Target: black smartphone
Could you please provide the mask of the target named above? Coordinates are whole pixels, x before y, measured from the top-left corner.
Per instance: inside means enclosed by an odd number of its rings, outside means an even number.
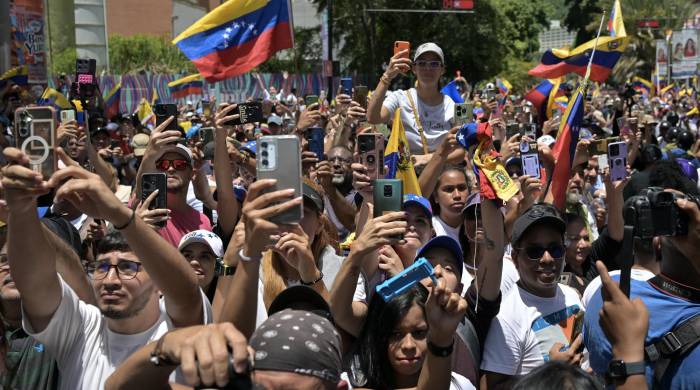
[[[164,173],[144,173],[141,178],[141,202],[145,201],[152,193],[158,190],[158,193],[153,201],[149,204],[149,210],[158,209],[167,209],[167,175]],[[158,226],[164,227],[166,222],[160,222]]]
[[[263,118],[263,112],[262,103],[258,102],[246,102],[238,105],[237,110],[239,117],[228,122],[227,125],[232,126],[245,124],[250,123],[258,122],[262,122]]]
[[[403,194],[402,191],[402,181],[399,179],[376,179],[373,184],[374,218],[390,212],[401,211]]]
[[[309,150],[315,153],[319,161],[325,160],[324,146],[325,134],[325,130],[321,127],[312,127],[306,130],[305,135],[309,146]]]
[[[212,111],[211,110],[211,102],[207,100],[203,100],[201,101],[202,109],[202,114],[206,117],[212,116],[211,115]]]
[[[178,113],[177,105],[173,104],[156,104],[153,109],[154,113],[156,116],[156,126],[159,126],[166,121],[172,116],[174,117],[173,122],[172,120],[164,130],[179,130],[177,121]],[[185,137],[184,131],[182,136]]]
[[[338,92],[349,95],[352,93],[353,82],[353,79],[350,77],[344,77],[340,79],[341,86],[341,90]]]
[[[360,106],[366,110],[368,101],[367,99],[368,91],[368,87],[366,86],[361,86],[359,85],[354,87],[353,100],[360,104]]]
[[[203,145],[207,145],[209,143],[214,141],[214,128],[212,127],[207,127],[199,129],[198,134],[199,132],[199,138]]]
[[[76,73],[75,80],[77,83],[78,89],[78,93],[81,98],[89,98],[94,97],[96,81],[95,75],[96,71],[96,59],[80,59],[76,59]]]

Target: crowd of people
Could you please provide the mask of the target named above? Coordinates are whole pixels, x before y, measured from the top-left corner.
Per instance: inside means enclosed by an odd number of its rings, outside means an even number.
[[[462,146],[457,136],[463,126],[455,117],[455,101],[440,92],[448,56],[433,42],[394,55],[365,103],[348,89],[316,103],[270,85],[262,101],[263,121],[234,126],[240,102],[213,102],[211,112],[191,104],[181,105],[177,114],[149,127],[125,114],[105,119],[99,98],[87,102],[88,122],[63,121],[56,127],[58,168],[50,177],[31,169],[29,157],[16,142],[16,110],[25,106],[20,86],[9,84],[0,93],[3,156],[0,246],[0,308],[3,330],[0,346],[0,381],[3,389],[257,388],[262,389],[542,389],[549,388],[692,389],[700,386],[700,211],[697,199],[700,156],[697,94],[670,89],[660,96],[607,86],[588,94],[564,204],[554,206],[549,181],[556,164],[553,154],[562,115],[543,118],[523,96],[493,94],[493,86],[468,89],[465,79],[457,79],[463,96],[473,109],[466,119],[491,133],[490,149],[518,187],[518,193],[506,201],[487,195],[474,160],[475,149]],[[357,136],[378,133],[397,118],[403,123],[421,193],[403,193],[401,209],[375,214],[375,169],[359,158]],[[256,179],[261,136],[297,135],[301,165],[301,193],[278,187],[275,179]],[[386,301],[376,288],[410,267],[419,259],[427,259],[434,272]],[[610,138],[627,143],[627,176],[613,180],[606,157],[595,146]],[[542,174],[539,178],[523,174],[521,143],[536,143]],[[145,192],[143,176],[163,172],[167,181],[164,207],[155,207],[160,191]],[[323,153],[311,150],[310,129],[323,128]],[[282,224],[279,217],[303,207],[299,223]],[[406,75],[416,80],[414,89],[394,89]],[[196,129],[213,128],[213,141],[197,130],[183,131],[184,121]]]

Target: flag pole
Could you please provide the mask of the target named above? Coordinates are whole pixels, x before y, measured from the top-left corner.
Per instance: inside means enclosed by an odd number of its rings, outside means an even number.
[[[599,39],[605,19],[605,11],[603,11],[599,27],[591,55],[590,56],[585,75],[583,82],[583,89],[584,95],[587,95],[588,84],[592,66],[592,62],[596,51]]]

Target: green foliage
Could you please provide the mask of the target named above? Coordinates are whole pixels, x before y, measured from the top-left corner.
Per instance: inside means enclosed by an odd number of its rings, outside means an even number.
[[[126,37],[119,35],[111,35],[109,41],[110,71],[115,74],[123,74],[144,71],[159,73],[195,72],[195,68],[179,49],[164,37],[137,35]]]
[[[537,65],[538,60],[530,61],[526,61],[513,58],[509,58],[506,62],[506,68],[497,76],[499,77],[508,80],[512,86],[515,94],[523,94],[529,90],[534,85],[540,81],[540,79],[528,75],[528,71]]]
[[[563,24],[567,27],[569,31],[576,31],[575,45],[579,45],[586,42],[595,37],[595,33],[598,26],[603,9],[601,6],[602,0],[565,0],[566,4],[569,8]],[[610,6],[605,10],[609,13]],[[623,16],[625,10],[623,6]]]
[[[257,71],[265,73],[276,73],[286,71],[293,73],[307,73],[320,72],[322,44],[320,38],[320,27],[314,28],[310,28],[294,27],[295,41],[295,48],[281,51],[264,63],[257,67]]]
[[[383,64],[387,64],[393,52],[393,42],[397,40],[411,41],[413,51],[420,43],[435,42],[443,49],[446,59],[446,77],[451,78],[458,69],[468,81],[473,82],[492,78],[506,68],[507,59],[511,56],[522,57],[537,50],[537,34],[547,23],[546,14],[542,9],[545,0],[510,0],[476,1],[474,14],[387,13],[367,13],[364,9],[437,9],[442,3],[434,0],[359,0],[355,1],[334,1],[333,8],[334,45],[338,46],[342,39],[343,47],[340,53],[341,63],[347,68],[344,73],[356,73],[369,75],[373,84],[381,74]],[[326,0],[312,0],[321,11],[326,5]]]
[[[75,62],[77,57],[77,53],[74,47],[72,48],[67,48],[59,52],[54,52],[50,62],[51,68],[51,73],[55,75],[59,75],[62,73],[69,74],[73,74],[75,71]]]

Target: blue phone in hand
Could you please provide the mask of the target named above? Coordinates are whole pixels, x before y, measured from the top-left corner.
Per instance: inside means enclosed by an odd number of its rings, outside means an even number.
[[[437,279],[434,275],[434,269],[427,259],[423,258],[420,258],[402,272],[376,287],[376,292],[387,302],[393,298],[401,294],[410,288],[415,284],[426,278],[430,277],[433,281],[433,283],[437,283]]]

